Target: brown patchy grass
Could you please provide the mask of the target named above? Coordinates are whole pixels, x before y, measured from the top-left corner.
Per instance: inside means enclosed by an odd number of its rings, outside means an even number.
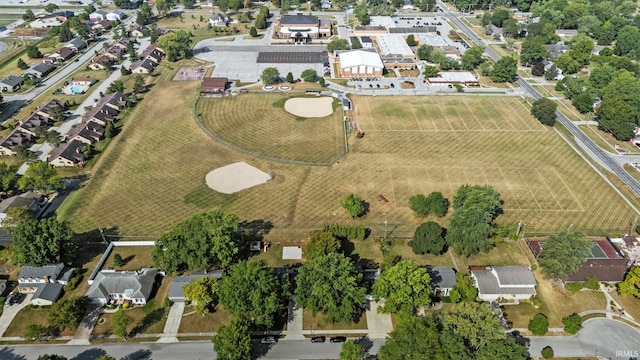
[[[219,305],[217,307],[215,312],[204,315],[195,314],[193,307],[186,307],[180,325],[178,332],[183,333],[217,332],[220,326],[228,324],[233,320],[233,315]]]
[[[579,126],[583,131],[583,132],[591,138],[597,145],[606,150],[610,152],[616,152],[615,148],[616,144],[621,150],[629,149],[631,154],[640,154],[640,149],[637,147],[626,141],[621,141],[617,139],[610,133],[600,130],[597,126],[589,125],[581,125]]]
[[[4,334],[4,336],[10,337],[19,336],[23,336],[28,325],[35,324],[46,327],[49,325],[48,318],[51,307],[33,307],[29,305],[18,312]],[[67,329],[59,335],[64,336],[72,335],[76,332]]]
[[[207,28],[208,22],[211,15],[209,11],[193,12],[193,19],[191,13],[183,15],[181,20],[179,16],[163,17],[157,21],[157,27],[167,28],[175,31],[184,30],[193,34],[193,42],[194,44],[201,40],[214,37],[235,35],[248,34],[251,24],[231,24],[228,28],[219,28],[231,30],[229,33],[218,32]],[[232,32],[234,28],[238,29],[237,33]],[[200,21],[200,16],[202,16],[204,20]]]
[[[346,329],[351,330],[367,329],[366,314],[365,312],[362,313],[357,323],[350,324],[348,323],[328,323],[324,321],[325,317],[322,313],[318,313],[314,318],[310,310],[304,309],[303,314],[303,330],[342,330]]]
[[[609,293],[615,301],[625,310],[625,312],[632,316],[636,321],[640,320],[640,299],[630,295],[624,296],[620,296],[617,291],[612,291]]]
[[[114,247],[106,261],[103,269],[128,270],[138,270],[142,268],[146,268],[153,267],[153,261],[151,253],[153,247],[125,246],[117,246],[119,247]],[[123,266],[119,267],[115,266],[113,259],[116,254],[120,254],[125,263]]]

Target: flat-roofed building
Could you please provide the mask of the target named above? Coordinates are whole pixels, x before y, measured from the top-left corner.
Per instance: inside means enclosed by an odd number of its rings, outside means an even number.
[[[439,72],[437,77],[430,77],[426,79],[429,84],[450,84],[473,85],[478,85],[478,80],[472,73],[463,71],[461,72]]]

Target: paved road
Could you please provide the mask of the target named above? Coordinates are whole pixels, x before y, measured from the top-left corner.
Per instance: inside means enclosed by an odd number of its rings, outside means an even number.
[[[530,352],[531,356],[540,356],[542,348],[546,346],[552,346],[556,357],[574,357],[593,356],[597,355],[607,359],[628,359],[635,356],[637,357],[640,350],[640,331],[630,326],[618,321],[601,318],[595,318],[586,321],[583,325],[584,327],[577,335],[565,337],[555,336],[531,337]]]
[[[106,344],[86,346],[58,345],[53,347],[49,345],[12,345],[0,349],[0,358],[4,360],[28,360],[35,359],[40,355],[46,353],[56,353],[75,360],[93,360],[103,354],[109,354],[119,359],[132,360],[136,359],[173,360],[179,359],[200,360],[216,358],[210,341],[199,341],[197,342],[183,342],[166,344],[162,343],[128,343]],[[309,340],[293,341],[281,341],[271,347],[254,342],[255,352],[263,359],[293,360],[298,359],[337,359],[341,348],[341,344],[333,344],[328,341],[324,343],[312,344]],[[372,353],[376,353],[383,341],[376,340],[372,341],[364,340],[361,344]]]
[[[557,119],[573,136],[579,146],[594,160],[602,165],[616,176],[637,195],[640,196],[640,183],[627,173],[611,153],[604,150],[597,145],[560,111],[556,111]],[[444,4],[438,0],[438,5],[444,10],[444,15],[460,29],[466,35],[476,43],[480,44],[485,48],[485,52],[493,59],[497,61],[501,58],[489,47],[487,43],[477,36],[467,25],[460,21],[457,14],[449,12]],[[544,97],[528,83],[518,76],[517,81],[521,88],[526,91],[529,95],[535,99]]]

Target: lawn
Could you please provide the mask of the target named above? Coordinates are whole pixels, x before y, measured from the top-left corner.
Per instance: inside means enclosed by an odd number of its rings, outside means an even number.
[[[6,51],[0,53],[0,68],[4,67],[6,62],[13,57],[18,54],[26,50],[26,46],[34,42],[33,41],[20,39],[14,39],[6,38],[1,41],[6,43],[8,47]]]
[[[178,16],[169,16],[158,19],[157,26],[163,28],[167,28],[175,31],[184,30],[193,34],[193,42],[194,44],[201,40],[218,36],[249,34],[249,30],[252,24],[237,23],[239,24],[232,24],[228,27],[208,28],[209,20],[211,13],[210,11],[202,11],[200,12],[191,12],[188,14],[182,14],[182,17]],[[236,33],[234,29],[238,29]]]
[[[103,269],[113,269],[121,271],[124,270],[138,270],[142,268],[148,268],[153,267],[153,261],[151,253],[153,247],[145,246],[147,247],[133,246],[118,246],[114,247],[106,261]],[[124,262],[124,265],[120,267],[115,266],[113,259],[115,254],[119,254],[122,258]]]
[[[593,125],[580,125],[580,127],[586,135],[590,138],[599,146],[605,150],[611,152],[615,152],[615,146],[617,145],[622,150],[626,149],[630,150],[631,154],[640,154],[640,149],[626,141],[621,141],[617,139],[610,133],[600,130],[597,126]]]
[[[27,327],[32,324],[40,325],[46,327],[48,326],[48,318],[51,307],[41,307],[28,305],[17,313],[16,315],[4,334],[4,336],[10,337],[19,336],[23,336]],[[67,329],[60,334],[62,336],[74,335],[75,331]]]
[[[640,299],[637,298],[631,295],[624,296],[620,296],[617,291],[614,290],[609,293],[618,304],[630,315],[637,321],[640,320]]]
[[[366,314],[364,311],[361,315],[358,322],[350,324],[346,323],[328,323],[324,321],[325,317],[322,313],[318,313],[314,318],[310,310],[304,309],[303,314],[303,330],[346,330],[344,329],[353,330],[367,330]]]
[[[199,315],[194,312],[193,307],[187,306],[185,308],[178,332],[181,333],[192,333],[213,332],[217,332],[220,326],[230,323],[233,319],[233,315],[219,305],[215,312],[209,313],[205,315]]]
[[[341,107],[334,111],[332,115],[321,118],[301,118],[287,112],[283,107],[285,101],[290,97],[279,94],[248,94],[222,98],[200,98],[198,109],[202,123],[212,134],[242,149],[264,156],[281,159],[314,163],[332,163],[344,154],[345,150]],[[235,116],[227,115],[235,112]]]

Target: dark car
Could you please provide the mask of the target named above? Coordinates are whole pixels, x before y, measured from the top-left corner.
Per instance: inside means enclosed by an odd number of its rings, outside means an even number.
[[[316,337],[312,337],[311,340],[312,343],[324,343],[326,339],[326,337],[324,336],[314,336]]]
[[[346,337],[342,336],[334,336],[336,337],[331,337],[330,340],[331,343],[341,343],[346,342]]]
[[[12,297],[10,303],[11,305],[20,304],[21,304],[26,297],[26,294],[20,293],[15,293]]]

